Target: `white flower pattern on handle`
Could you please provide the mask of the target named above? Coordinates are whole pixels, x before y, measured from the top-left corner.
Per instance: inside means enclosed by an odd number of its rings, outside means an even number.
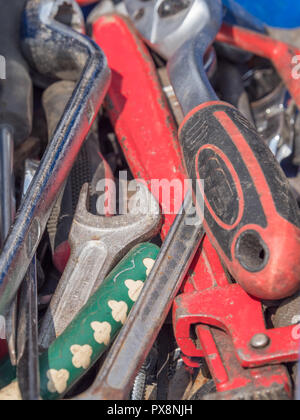
[[[91,327],[94,331],[94,337],[95,341],[99,344],[104,344],[106,347],[110,343],[112,327],[111,326],[108,322],[98,322],[96,321],[91,323]]]
[[[70,375],[68,371],[64,369],[59,370],[51,369],[47,371],[47,377],[49,380],[47,387],[49,392],[52,393],[56,393],[61,394],[66,391],[67,387],[67,383],[70,377]]]
[[[112,311],[112,315],[113,319],[117,322],[121,322],[124,326],[124,324],[127,318],[128,306],[126,303],[127,302],[122,301],[118,302],[114,300],[112,300],[108,302],[108,305]]]
[[[143,288],[144,284],[142,281],[138,280],[139,281],[135,281],[133,280],[129,279],[125,281],[125,286],[127,287],[129,291],[128,292],[129,298],[134,302],[136,302]]]
[[[79,346],[81,345],[73,345],[70,349],[70,350],[73,355],[73,357],[72,362],[75,368],[79,369],[81,368],[86,369],[90,366],[91,362],[91,357],[93,353],[93,348],[89,345]]]
[[[150,258],[145,258],[143,261],[144,266],[148,269],[147,270],[146,272],[147,278],[149,276],[152,269],[155,263],[155,260]]]

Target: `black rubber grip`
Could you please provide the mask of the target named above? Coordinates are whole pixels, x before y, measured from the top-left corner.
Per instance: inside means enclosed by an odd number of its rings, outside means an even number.
[[[180,132],[180,139],[188,172],[194,183],[194,191],[199,210],[204,216],[204,225],[208,235],[231,273],[249,293],[264,299],[278,299],[293,294],[300,286],[299,254],[300,250],[300,224],[299,209],[292,193],[287,179],[270,151],[251,124],[233,106],[220,102],[214,102],[200,106],[189,114],[183,123]]]
[[[5,58],[6,66],[6,79],[0,81],[0,124],[7,124],[13,127],[14,131],[14,138],[17,145],[27,138],[31,132],[33,107],[32,102],[32,82],[29,73],[27,64],[22,55],[20,43],[20,33],[22,13],[27,0],[2,0],[1,4],[0,19],[0,55]]]

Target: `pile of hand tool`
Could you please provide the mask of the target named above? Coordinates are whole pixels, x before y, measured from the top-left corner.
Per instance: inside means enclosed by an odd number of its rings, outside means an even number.
[[[0,23],[0,400],[198,400],[300,400],[300,379],[298,375],[300,344],[300,47],[299,30],[275,31],[247,12],[234,0],[2,0]]]

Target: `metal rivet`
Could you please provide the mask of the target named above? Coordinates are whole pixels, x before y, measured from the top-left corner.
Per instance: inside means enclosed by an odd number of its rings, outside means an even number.
[[[251,346],[255,349],[260,349],[264,348],[269,345],[270,342],[270,338],[265,334],[256,334],[251,340]]]

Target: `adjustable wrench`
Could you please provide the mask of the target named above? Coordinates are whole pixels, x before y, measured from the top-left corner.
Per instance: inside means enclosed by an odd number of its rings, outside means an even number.
[[[82,190],[73,222],[69,237],[69,243],[71,247],[71,253],[70,258],[42,323],[39,339],[40,348],[47,349],[58,336],[62,334],[65,329],[84,305],[92,294],[99,288],[107,274],[120,259],[135,245],[139,242],[147,240],[158,233],[161,219],[160,210],[158,204],[144,185],[140,184],[135,198],[145,205],[145,212],[135,212],[124,215],[112,217],[106,217],[91,215],[87,210],[88,188],[87,183]]]
[[[221,26],[222,18],[222,9],[220,1],[195,0],[182,8],[169,13],[166,1],[148,2],[144,12],[152,26],[152,33],[161,30],[163,39],[180,33],[176,50],[168,64],[169,75],[177,97],[186,117],[180,129],[180,140],[188,173],[193,180],[204,180],[205,192],[199,183],[193,186],[195,194],[200,187],[201,192],[200,199],[205,202],[204,211],[198,209],[204,218],[204,226],[208,236],[232,275],[248,293],[262,299],[280,299],[296,293],[300,286],[300,268],[298,261],[300,230],[299,210],[287,180],[271,152],[248,121],[232,106],[220,102],[208,80],[203,67],[203,58],[208,48],[214,40]],[[202,7],[201,32],[187,40],[182,34],[182,18],[195,7]],[[284,262],[280,256],[284,253],[285,257]],[[131,0],[127,0],[125,4],[130,5]],[[150,33],[143,31],[146,37]]]
[[[81,76],[72,97],[45,153],[40,166],[16,218],[15,223],[7,239],[0,257],[0,313],[4,313],[16,294],[41,239],[56,198],[74,162],[82,144],[97,114],[107,90],[110,79],[110,74],[105,57],[102,52],[94,43],[84,36],[72,30],[55,19],[60,13],[62,7],[71,14],[78,12],[72,0],[28,0],[23,17],[23,47],[24,53],[38,72],[49,77],[70,79],[77,80]]]

